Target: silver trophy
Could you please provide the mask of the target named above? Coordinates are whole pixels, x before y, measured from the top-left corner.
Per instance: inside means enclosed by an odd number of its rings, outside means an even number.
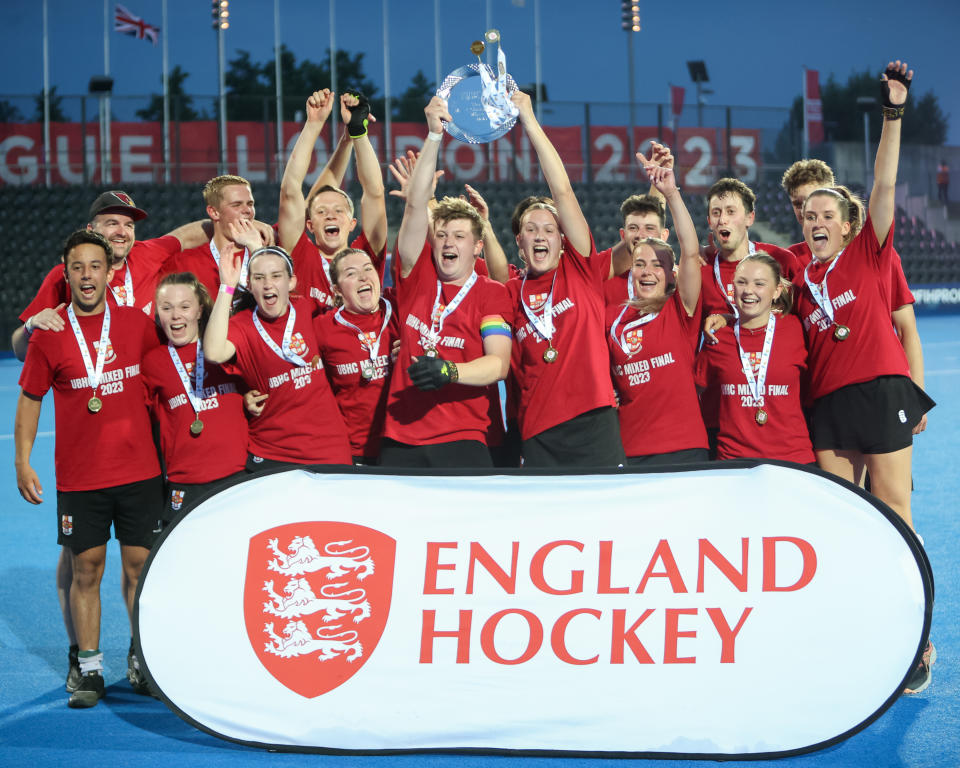
[[[452,120],[445,123],[446,133],[465,143],[477,144],[490,142],[506,134],[516,122],[518,110],[509,97],[517,90],[516,84],[506,70],[506,56],[500,44],[500,32],[492,28],[485,33],[485,41],[475,41],[469,48],[478,58],[478,62],[461,66],[446,76],[436,93],[445,100]],[[487,45],[497,44],[497,69],[496,73],[479,59]]]

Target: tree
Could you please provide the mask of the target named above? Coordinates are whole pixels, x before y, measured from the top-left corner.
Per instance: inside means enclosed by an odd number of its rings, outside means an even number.
[[[411,84],[399,97],[392,100],[392,119],[398,122],[414,122],[418,123],[424,121],[424,108],[434,94],[436,87],[434,83],[428,79],[421,69],[412,78]]]
[[[23,116],[18,107],[6,100],[0,100],[0,123],[23,122],[24,120]]]
[[[62,108],[63,97],[56,93],[56,86],[49,88],[49,118],[51,122],[67,122],[68,119]],[[35,99],[36,111],[33,119],[38,122],[44,121],[44,98],[42,90]]]
[[[199,119],[200,115],[193,107],[193,97],[185,92],[184,83],[190,73],[184,72],[178,64],[170,72],[168,76],[168,89],[171,107],[171,119],[178,119],[182,121],[193,121]],[[148,105],[144,108],[136,111],[136,116],[145,121],[161,121],[163,116],[163,94],[153,94]]]

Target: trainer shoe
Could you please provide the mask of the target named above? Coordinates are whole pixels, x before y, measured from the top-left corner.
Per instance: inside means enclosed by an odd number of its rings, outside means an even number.
[[[94,707],[105,694],[104,681],[100,670],[87,672],[83,675],[79,685],[68,700],[68,706],[72,708],[89,708]]]
[[[72,693],[76,691],[80,684],[82,677],[79,665],[78,656],[78,645],[72,645],[69,647],[68,658],[69,664],[68,673],[66,679],[66,691]]]
[[[152,695],[147,681],[145,676],[140,668],[138,659],[131,638],[131,642],[127,658],[127,678],[131,685],[135,693],[142,695]]]
[[[917,666],[911,674],[907,681],[904,691],[905,694],[913,694],[921,692],[927,688],[930,684],[932,679],[932,666],[937,657],[935,648],[929,640]]]

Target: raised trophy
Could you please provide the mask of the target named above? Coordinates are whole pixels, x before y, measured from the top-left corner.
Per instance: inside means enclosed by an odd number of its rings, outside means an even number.
[[[447,108],[453,120],[444,124],[446,132],[460,141],[473,144],[488,143],[506,134],[516,122],[518,110],[509,97],[518,88],[506,69],[506,56],[500,43],[500,34],[498,30],[492,29],[485,32],[484,41],[474,41],[469,48],[479,61],[459,67],[445,77],[436,93],[447,102]],[[497,44],[497,68],[496,73],[480,59],[487,45]]]

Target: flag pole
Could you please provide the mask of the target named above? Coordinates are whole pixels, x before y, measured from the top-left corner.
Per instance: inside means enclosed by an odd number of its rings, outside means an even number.
[[[276,104],[276,181],[280,181],[283,173],[284,155],[283,128],[283,99],[281,53],[280,16],[280,0],[274,0],[274,32],[275,66]]]
[[[170,166],[170,104],[168,65],[168,27],[167,0],[162,0],[162,17],[160,33],[162,37],[162,72],[163,94],[163,119],[162,124],[163,136],[164,182],[169,185],[171,179]]]
[[[112,184],[111,161],[111,100],[109,91],[101,100],[101,135],[102,139],[101,148],[101,177],[104,184]],[[109,0],[104,0],[104,75],[109,77],[110,71],[109,22]]]
[[[45,180],[45,186],[51,187],[51,179],[50,126],[49,70],[48,23],[48,0],[43,0],[42,9],[42,28],[43,41],[42,45],[43,87],[43,133]]]
[[[339,116],[338,102],[339,98],[337,78],[337,68],[336,63],[337,53],[335,37],[335,0],[329,0],[330,53],[331,88],[337,99],[332,110],[330,115],[331,133],[331,145],[330,150],[331,154],[335,151],[337,143],[337,123]]]
[[[384,72],[384,90],[385,94],[383,119],[385,120],[384,144],[384,159],[387,166],[391,162],[392,144],[392,134],[390,64],[389,31],[388,0],[382,0],[382,8]]]
[[[802,67],[802,158],[809,158],[808,108],[807,87],[807,71],[806,67]]]

